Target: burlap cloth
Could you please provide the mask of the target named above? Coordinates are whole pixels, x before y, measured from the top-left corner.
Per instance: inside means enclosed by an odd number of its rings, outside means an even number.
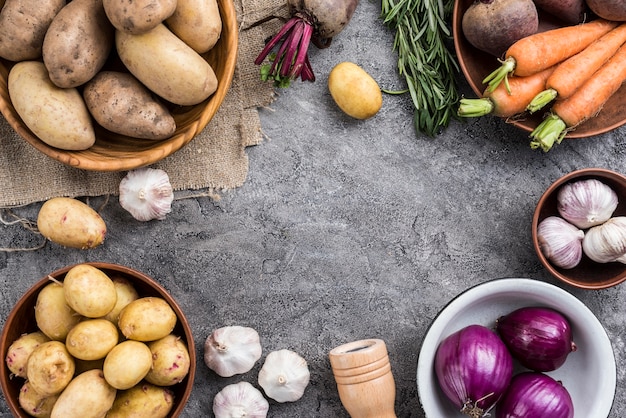
[[[258,112],[258,108],[269,105],[274,99],[275,89],[270,83],[261,82],[259,78],[259,67],[252,62],[263,47],[265,39],[277,32],[287,14],[286,0],[234,0],[239,24],[239,54],[232,86],[216,116],[198,136],[182,149],[165,159],[150,166],[164,169],[169,175],[171,183],[175,190],[206,189],[216,193],[241,186],[247,177],[248,165],[246,147],[259,144],[263,139]],[[0,207],[7,207],[43,201],[56,196],[98,196],[118,193],[119,182],[126,173],[106,173],[81,170],[66,166],[38,152],[15,133],[4,118],[0,116],[0,183],[2,187],[0,194]]]

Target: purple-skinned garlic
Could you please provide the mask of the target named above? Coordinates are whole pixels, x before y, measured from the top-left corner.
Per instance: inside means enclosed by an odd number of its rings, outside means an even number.
[[[136,219],[140,221],[147,221],[155,219],[160,220],[165,219],[166,214],[171,213],[171,206],[174,196],[173,189],[170,183],[169,177],[164,170],[145,167],[130,171],[121,181],[119,187],[119,204],[126,210]]]
[[[598,180],[594,179],[586,179],[565,184],[559,190],[557,197],[557,208],[560,215],[567,221],[581,229],[586,229],[593,226],[598,225],[608,220],[616,209],[618,204],[618,196],[612,188]]]
[[[554,216],[550,216],[541,221],[537,228],[537,237],[540,249],[544,256],[554,265],[566,269],[570,269],[578,265],[582,258],[583,253],[582,246],[582,241],[585,235],[584,232],[560,217]]]
[[[261,356],[262,350],[259,334],[253,328],[234,325],[216,329],[207,337],[204,347],[204,359],[206,366],[222,377],[230,377],[236,374],[242,374],[251,370],[254,365]]]
[[[214,397],[213,410],[216,418],[265,418],[269,409],[269,403],[260,391],[251,384],[245,381],[229,385],[225,387]]]

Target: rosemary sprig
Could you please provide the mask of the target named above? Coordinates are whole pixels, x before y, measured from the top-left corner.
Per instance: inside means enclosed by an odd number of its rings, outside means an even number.
[[[449,125],[450,117],[456,117],[456,109],[459,99],[455,76],[458,66],[455,56],[446,46],[446,41],[452,38],[447,23],[452,13],[454,0],[382,0],[382,8],[381,17],[386,25],[395,32],[394,47],[398,54],[398,71],[405,79],[415,109],[414,124],[418,131],[433,136]]]

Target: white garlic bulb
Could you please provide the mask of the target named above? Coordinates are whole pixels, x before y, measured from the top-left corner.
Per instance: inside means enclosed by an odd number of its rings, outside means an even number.
[[[119,203],[126,210],[136,219],[140,221],[148,221],[154,219],[163,220],[167,214],[171,212],[171,206],[174,196],[173,189],[170,183],[168,174],[163,170],[144,167],[139,169],[129,171],[125,177],[121,180],[119,187]]]
[[[214,397],[213,406],[213,412],[216,418],[265,418],[269,409],[269,402],[264,398],[263,394],[250,383],[243,381],[236,384],[231,384],[225,387]]]
[[[570,269],[578,265],[582,258],[583,253],[582,246],[582,241],[585,235],[584,232],[560,217],[554,216],[550,216],[541,221],[537,228],[537,237],[541,252],[553,265],[566,269]]]
[[[602,223],[608,220],[616,209],[618,202],[618,197],[614,190],[600,181],[595,179],[586,179],[565,184],[559,190],[557,197],[557,208],[559,213],[563,218],[581,229],[585,229]]]
[[[279,402],[292,402],[301,398],[310,379],[310,374],[306,360],[296,353],[290,350],[284,349],[269,353],[258,375],[258,382],[267,396]]]
[[[212,370],[222,377],[230,377],[236,374],[240,374],[248,372],[261,357],[262,349],[259,334],[253,328],[240,326],[227,326],[215,330],[207,337],[204,347],[204,360],[206,365]]]
[[[591,260],[601,263],[616,261],[624,262],[622,257],[626,254],[626,217],[613,217],[601,225],[595,226],[589,229],[586,233],[583,242],[583,251]]]

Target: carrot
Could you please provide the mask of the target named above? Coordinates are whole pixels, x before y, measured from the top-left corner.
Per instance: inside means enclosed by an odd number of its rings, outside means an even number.
[[[488,84],[488,90],[494,90],[503,80],[509,92],[508,81],[508,75],[526,76],[550,67],[565,60],[581,51],[597,39],[616,27],[619,23],[602,19],[598,19],[593,21],[577,25],[562,27],[530,35],[515,42],[506,52],[504,60],[498,59],[501,65],[484,79],[483,83]]]
[[[531,134],[531,149],[541,148],[546,152],[550,150],[554,143],[560,143],[568,132],[587,120],[597,115],[608,100],[621,86],[626,80],[626,45],[622,45],[616,53],[589,79],[573,94],[568,98],[557,102],[552,106],[551,114],[544,119]]]
[[[626,23],[622,23],[616,28],[610,31],[594,42],[582,51],[559,64],[555,70],[546,82],[546,89],[537,95],[530,103],[528,107],[528,112],[533,113],[542,108],[554,99],[564,99],[570,96],[588,79],[609,59],[613,56],[618,49],[626,42]]]
[[[524,112],[529,102],[540,92],[545,88],[545,83],[555,69],[555,65],[547,69],[531,75],[524,77],[513,76],[509,78],[510,94],[506,89],[505,84],[500,84],[495,90],[491,91],[485,90],[482,98],[472,99],[468,99],[462,98],[457,112],[460,117],[477,117],[489,114],[500,117],[508,118]]]

